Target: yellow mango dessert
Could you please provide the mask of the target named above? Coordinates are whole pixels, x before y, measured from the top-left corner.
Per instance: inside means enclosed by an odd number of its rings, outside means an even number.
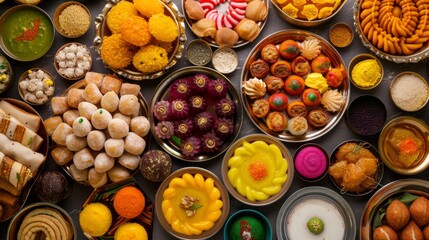
[[[234,152],[234,155],[229,159],[228,164],[229,168],[228,175],[229,180],[238,193],[253,202],[266,200],[271,196],[276,194],[281,191],[282,185],[286,182],[288,175],[288,165],[286,160],[283,156],[278,146],[274,144],[268,144],[263,141],[255,141],[251,143],[244,141],[242,146],[237,148]]]
[[[214,180],[211,178],[205,178],[200,174],[193,175],[186,173],[181,177],[177,177],[172,179],[168,187],[163,193],[162,210],[164,216],[167,222],[170,224],[174,231],[187,235],[197,235],[212,228],[217,220],[221,217],[222,213],[223,202],[221,199],[221,194],[218,188],[214,184]]]

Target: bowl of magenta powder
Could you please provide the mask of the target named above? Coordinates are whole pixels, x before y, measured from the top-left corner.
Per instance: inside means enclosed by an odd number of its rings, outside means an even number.
[[[326,175],[329,165],[328,163],[329,157],[327,153],[322,146],[312,143],[308,143],[301,146],[296,150],[294,158],[294,163],[295,171],[299,177],[305,181],[312,182],[320,180]]]
[[[370,95],[361,95],[363,96],[356,97],[350,104],[347,110],[346,115],[348,125],[354,133],[363,136],[371,136],[376,134],[380,132],[384,125],[387,118],[387,111],[385,106],[383,102],[378,98],[374,96]]]

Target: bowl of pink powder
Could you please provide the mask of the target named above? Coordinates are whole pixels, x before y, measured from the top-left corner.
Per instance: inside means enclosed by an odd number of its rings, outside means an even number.
[[[329,165],[328,161],[329,157],[327,153],[322,146],[312,143],[308,143],[299,147],[296,151],[294,157],[294,163],[295,171],[300,178],[305,181],[311,182],[315,182],[321,180],[326,175]]]

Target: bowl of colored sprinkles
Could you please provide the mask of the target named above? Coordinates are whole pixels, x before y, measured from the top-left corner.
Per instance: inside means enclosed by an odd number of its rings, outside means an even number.
[[[328,170],[329,175],[334,185],[339,189],[342,194],[346,194],[354,196],[360,196],[365,195],[375,190],[379,184],[384,174],[384,166],[382,162],[377,148],[365,141],[357,139],[351,139],[341,143],[332,151],[330,158],[330,166]]]
[[[160,204],[155,204],[156,213],[162,227],[169,233],[176,238],[185,240],[194,239],[208,239],[217,233],[223,226],[228,216],[230,204],[228,193],[222,183],[215,174],[202,168],[192,167],[186,167],[176,171],[166,178],[160,186],[156,194],[156,202]]]
[[[74,1],[68,1],[63,3],[58,6],[54,13],[54,24],[57,31],[63,36],[69,38],[76,38],[81,36],[85,34],[88,30],[90,26],[91,22],[91,15],[89,10],[84,4]]]
[[[237,200],[245,204],[253,206],[263,206],[268,205],[280,199],[288,190],[293,180],[293,159],[286,147],[275,138],[262,134],[252,134],[237,140],[228,150],[223,158],[221,170],[222,174],[222,178],[229,193]]]
[[[387,118],[387,111],[385,106],[383,102],[378,98],[374,96],[370,95],[363,95],[354,99],[349,106],[346,114],[348,126],[350,127],[353,132],[362,136],[370,136],[379,133],[383,127]]]
[[[349,46],[353,39],[354,35],[352,28],[347,24],[345,23],[340,22],[335,24],[331,27],[329,34],[329,39],[331,43],[335,46],[339,48],[343,48]]]
[[[55,33],[52,21],[49,15],[42,9],[34,5],[22,4],[9,9],[0,16],[0,47],[6,55],[16,60],[25,62],[35,60],[45,55],[49,50],[53,44]]]
[[[312,143],[308,143],[301,146],[296,150],[294,158],[294,163],[295,171],[299,177],[305,181],[314,182],[322,179],[326,175],[329,165],[329,157],[327,153],[323,148],[323,147],[317,144]]]
[[[374,88],[378,86],[381,82],[383,78],[384,73],[384,69],[382,63],[374,56],[370,54],[359,54],[353,58],[350,62],[348,67],[349,77],[354,86],[360,89],[365,90],[369,90]]]
[[[259,239],[263,240],[268,239],[272,239],[272,230],[271,225],[267,218],[261,213],[255,210],[251,209],[244,209],[236,212],[229,217],[225,225],[224,230],[224,240],[235,240],[242,239],[246,236],[251,237],[247,239]]]
[[[378,142],[378,150],[379,148],[381,158],[388,168],[389,167],[394,172],[405,175],[413,175],[424,171],[429,165],[429,158],[428,154],[429,144],[428,136],[429,132],[429,128],[423,120],[408,116],[402,116],[390,120],[385,126],[380,134]]]
[[[189,43],[188,47],[187,48],[187,54],[186,56],[189,61],[194,65],[205,65],[209,63],[212,57],[212,50],[210,45],[206,42],[202,40],[198,39],[196,39]]]
[[[403,72],[398,74],[392,82],[390,88],[390,95],[392,100],[396,107],[406,112],[413,112],[421,110],[427,103],[429,99],[429,88],[427,83],[425,79],[420,75],[414,72]]]

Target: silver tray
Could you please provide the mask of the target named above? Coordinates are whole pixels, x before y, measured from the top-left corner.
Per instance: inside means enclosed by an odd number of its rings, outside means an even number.
[[[176,158],[186,161],[195,162],[201,162],[213,159],[220,155],[229,148],[230,145],[234,142],[240,131],[243,119],[243,111],[241,107],[241,103],[240,98],[230,80],[224,75],[210,68],[200,66],[200,67],[195,66],[193,67],[186,67],[172,73],[163,80],[157,87],[154,92],[149,109],[153,109],[155,103],[166,98],[168,95],[167,91],[169,87],[176,79],[199,73],[205,74],[211,78],[214,79],[220,78],[226,80],[228,87],[227,97],[234,101],[236,108],[234,119],[234,130],[231,136],[228,136],[224,141],[219,151],[211,154],[206,154],[206,153],[192,157],[190,157],[183,155],[178,145],[171,140],[165,140],[156,136],[154,127],[156,126],[157,122],[153,114],[149,114],[149,119],[153,136],[160,146],[171,155]]]
[[[259,119],[253,114],[252,109],[251,101],[246,95],[243,90],[243,83],[251,78],[249,68],[252,63],[260,58],[260,54],[261,50],[266,44],[271,43],[275,45],[280,43],[285,40],[290,39],[298,41],[302,41],[309,37],[313,37],[319,40],[323,50],[321,52],[330,58],[332,67],[340,68],[347,72],[344,62],[340,55],[332,45],[320,36],[310,32],[302,30],[290,30],[279,31],[267,36],[262,40],[251,50],[243,66],[241,77],[240,89],[244,107],[249,117],[257,128],[258,128],[263,132],[285,142],[304,142],[316,139],[326,134],[338,124],[345,112],[349,102],[350,94],[350,83],[348,78],[345,74],[342,86],[338,88],[342,93],[345,102],[340,111],[336,113],[328,113],[329,117],[328,123],[323,128],[309,129],[306,134],[302,136],[294,136],[285,131],[281,132],[276,132],[269,129],[263,119]],[[296,99],[288,96],[289,100]]]

